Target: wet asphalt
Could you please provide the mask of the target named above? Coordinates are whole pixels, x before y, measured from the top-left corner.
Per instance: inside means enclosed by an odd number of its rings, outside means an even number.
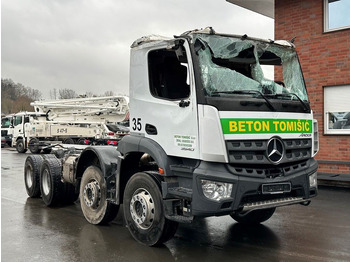
[[[146,247],[136,242],[129,233],[123,222],[122,207],[115,221],[106,226],[95,226],[88,223],[81,212],[79,203],[59,208],[47,208],[41,199],[32,199],[28,197],[24,186],[23,171],[25,159],[30,153],[18,154],[14,149],[4,148],[1,152],[1,261],[108,261],[140,261],[144,262],[171,261],[314,261],[350,261],[350,189],[344,189],[323,187],[319,189],[319,195],[307,207],[299,205],[278,208],[272,218],[259,226],[251,227],[243,226],[237,223],[229,216],[196,219],[192,224],[181,224],[174,238],[167,242],[163,246],[155,248]]]

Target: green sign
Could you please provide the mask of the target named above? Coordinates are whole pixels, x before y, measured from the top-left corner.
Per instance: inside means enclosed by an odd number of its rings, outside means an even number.
[[[224,135],[225,134],[249,134],[272,133],[312,133],[312,120],[300,119],[257,119],[227,118],[220,119]]]

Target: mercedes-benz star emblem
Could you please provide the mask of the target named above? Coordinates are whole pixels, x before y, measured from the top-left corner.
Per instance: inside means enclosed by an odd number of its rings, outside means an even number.
[[[267,156],[270,161],[274,164],[278,164],[282,159],[284,154],[284,148],[283,143],[281,140],[281,139],[274,137],[269,140],[267,144]]]

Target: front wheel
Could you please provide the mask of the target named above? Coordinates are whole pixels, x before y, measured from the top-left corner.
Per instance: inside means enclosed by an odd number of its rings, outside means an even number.
[[[267,208],[269,209],[254,210],[250,212],[245,214],[243,213],[236,213],[230,214],[231,217],[238,222],[244,224],[250,224],[248,225],[258,224],[263,222],[269,219],[274,213],[276,208]]]
[[[102,172],[99,167],[93,166],[89,166],[83,174],[80,186],[80,200],[81,208],[86,219],[89,223],[94,224],[103,224],[107,223],[111,221],[115,218],[117,214],[119,209],[119,205],[113,204],[107,201],[107,189],[106,182],[103,176]]]
[[[16,149],[18,152],[19,153],[24,153],[28,150],[25,148],[24,140],[22,139],[18,139],[16,143]]]
[[[124,194],[124,200],[123,204],[124,208],[124,217],[130,232],[137,241],[148,246],[153,246],[161,244],[173,237],[176,232],[179,223],[167,219],[164,214],[163,203],[159,187],[153,178],[145,173],[137,173],[131,177],[126,186]]]

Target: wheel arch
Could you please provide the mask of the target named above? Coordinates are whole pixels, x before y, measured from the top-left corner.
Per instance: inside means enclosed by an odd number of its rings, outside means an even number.
[[[163,168],[164,172],[163,176],[171,176],[172,174],[170,167],[173,164],[178,164],[180,160],[175,158],[169,157],[160,145],[154,141],[148,138],[142,137],[130,136],[126,136],[119,142],[118,147],[118,151],[120,151],[123,156],[123,160],[121,164],[118,168],[117,177],[117,203],[123,203],[123,196],[126,185],[131,176],[138,172],[144,172],[154,179],[161,190],[161,180],[158,171],[148,172],[150,170],[143,170],[139,168],[139,163],[143,155],[146,154],[150,155],[157,164],[159,168]]]
[[[90,147],[85,148],[79,157],[76,168],[76,179],[80,179],[88,166],[94,165],[98,166],[102,172],[104,177],[108,177],[115,174],[117,167],[118,162],[121,155],[116,149],[115,147],[103,146],[94,146]]]
[[[172,172],[170,166],[174,164],[179,164],[179,159],[174,157],[169,157],[164,150],[159,144],[152,140],[148,138],[142,137],[129,136],[125,136],[119,143],[118,147],[118,151],[122,153],[124,157],[130,154],[145,153],[150,155],[156,162],[160,168],[164,169],[164,176],[171,176]]]
[[[25,138],[23,136],[20,136],[16,137],[16,142],[20,139],[22,139],[24,142]]]

